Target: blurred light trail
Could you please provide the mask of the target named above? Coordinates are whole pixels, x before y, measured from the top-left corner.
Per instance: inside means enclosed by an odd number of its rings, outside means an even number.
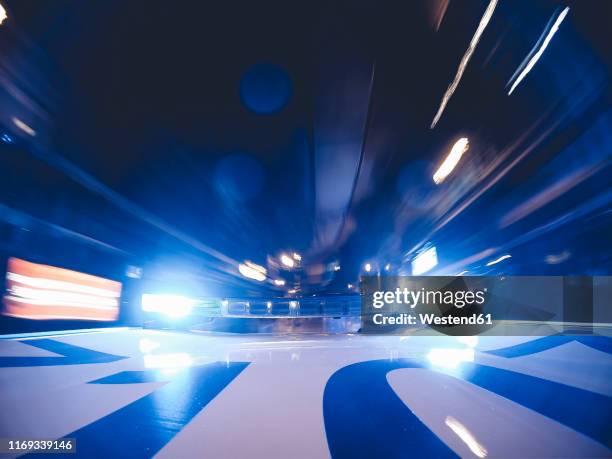
[[[469,148],[469,142],[467,138],[460,138],[453,146],[450,152],[433,176],[433,179],[436,184],[442,183],[453,170],[456,167],[462,156]]]
[[[488,452],[486,448],[480,444],[467,428],[452,416],[447,416],[445,420],[445,424],[460,438],[477,457],[482,458],[486,457]]]
[[[38,320],[49,319],[66,319],[111,321],[117,319],[119,311],[119,301],[122,285],[118,282],[62,268],[30,262],[12,257],[8,261],[6,280],[6,294],[4,298],[4,315]]]
[[[17,127],[24,132],[29,135],[33,137],[37,136],[36,135],[36,131],[24,122],[23,121],[16,117],[12,117],[12,121],[15,125]]]
[[[282,279],[274,279],[273,282],[275,285],[280,286],[284,286],[286,282]]]
[[[540,58],[554,35],[558,30],[561,23],[567,15],[570,9],[569,7],[566,7],[559,15],[551,27],[547,31],[545,30],[534,47],[526,58],[521,64],[515,73],[509,81],[509,82],[515,79],[508,93],[509,96],[531,70]],[[515,76],[519,73],[518,77]]]
[[[558,254],[550,254],[545,257],[545,263],[552,265],[555,265],[560,264],[568,260],[572,255],[572,254],[569,250],[564,250],[564,251]]]
[[[497,4],[497,0],[491,0],[484,13],[473,37],[464,55],[461,60],[455,77],[451,84],[447,89],[443,97],[439,108],[431,124],[430,129],[433,129],[439,121],[446,106],[456,89],[471,57],[482,35],[492,16]]]
[[[0,3],[0,26],[8,17],[5,8]]]
[[[280,258],[281,263],[285,266],[289,268],[293,268],[295,265],[295,261],[290,257],[286,254],[282,254]]]
[[[266,279],[266,269],[263,267],[249,261],[244,261],[246,262],[238,264],[238,269],[241,274],[245,277],[251,279],[261,282]]]
[[[412,274],[416,276],[424,273],[434,268],[438,263],[436,247],[432,247],[417,255],[411,263],[412,267]]]
[[[511,255],[507,254],[487,263],[486,262],[486,266],[491,266],[499,263],[504,260],[511,258]]]
[[[297,261],[301,261],[302,259],[301,255],[295,252],[293,254],[293,258]]]
[[[467,272],[469,271],[465,270],[463,271],[462,271],[456,274],[455,276],[464,276],[462,275],[469,273]]]

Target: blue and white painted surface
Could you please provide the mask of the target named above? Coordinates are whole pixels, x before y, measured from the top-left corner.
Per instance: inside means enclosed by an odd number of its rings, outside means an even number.
[[[606,337],[482,338],[309,335],[294,336],[198,334],[120,328],[101,332],[0,340],[0,438],[77,438],[78,457],[243,458],[505,457],[612,457],[612,339]]]

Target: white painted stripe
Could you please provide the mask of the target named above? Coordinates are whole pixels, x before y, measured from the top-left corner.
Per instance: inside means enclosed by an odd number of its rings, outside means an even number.
[[[419,368],[393,370],[386,377],[395,392],[417,417],[454,451],[463,458],[556,457],[609,457],[609,449],[586,436],[549,418],[498,395],[451,375]],[[453,420],[455,428],[448,426],[449,418]]]

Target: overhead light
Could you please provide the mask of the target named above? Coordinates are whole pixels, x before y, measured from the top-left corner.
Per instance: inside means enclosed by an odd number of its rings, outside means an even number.
[[[451,150],[443,162],[433,176],[434,184],[441,184],[446,178],[454,169],[456,167],[462,156],[469,148],[469,142],[467,138],[461,138],[456,141]]]
[[[12,117],[12,120],[16,127],[17,127],[24,132],[29,135],[33,137],[36,136],[36,131],[24,122],[18,118],[16,117]]]
[[[293,258],[290,257],[286,254],[281,254],[280,259],[281,263],[285,266],[289,268],[293,268],[295,266],[295,262]]]
[[[273,282],[275,285],[280,286],[284,286],[286,283],[286,281],[282,279],[274,279]]]
[[[437,112],[431,124],[430,129],[434,128],[438,122],[448,102],[457,88],[466,67],[482,35],[492,16],[498,0],[491,0],[484,13],[473,37],[459,64],[456,74],[452,82],[447,89],[443,97]]]
[[[487,263],[486,262],[486,266],[491,266],[499,263],[504,260],[511,258],[511,254],[507,254]]]
[[[8,18],[5,8],[0,4],[0,25]]]
[[[247,261],[238,265],[238,269],[241,274],[245,277],[251,279],[261,282],[265,280],[267,271],[264,267],[251,262],[247,260]]]
[[[385,271],[389,271],[391,268],[391,264],[387,263],[384,267]]]
[[[298,261],[301,261],[302,259],[301,255],[297,253],[294,252],[293,254],[293,258]]]
[[[347,288],[349,289],[353,289],[353,284],[349,283],[348,282]]]
[[[531,70],[540,58],[550,42],[555,33],[558,31],[560,25],[568,13],[570,8],[566,7],[559,15],[550,28],[541,35],[538,41],[527,57],[525,61],[524,60],[510,80],[511,82],[519,72],[508,93],[510,96],[514,90],[518,85],[526,76]]]
[[[289,307],[292,309],[294,309],[298,307],[298,302],[296,301],[290,301],[289,303]]]
[[[148,312],[160,313],[172,318],[181,318],[190,314],[193,308],[198,302],[198,300],[178,295],[166,294],[143,294],[141,298],[141,306],[143,311]]]
[[[412,274],[416,276],[424,273],[429,271],[435,267],[438,263],[436,247],[432,247],[418,254],[411,263],[412,267]]]
[[[372,269],[372,267],[370,263],[366,263],[364,267],[364,268],[366,272],[370,272]]]
[[[292,294],[298,293],[297,292],[297,290],[295,289],[289,289],[287,292],[287,293]]]
[[[335,270],[333,271],[339,271],[341,268],[342,267],[338,264],[336,264],[333,269]]]

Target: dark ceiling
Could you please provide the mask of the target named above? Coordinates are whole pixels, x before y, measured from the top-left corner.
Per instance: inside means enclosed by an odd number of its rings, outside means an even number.
[[[569,2],[524,0],[500,1],[439,123],[431,130],[432,119],[489,2],[472,0],[401,1],[225,2],[2,0],[10,17],[0,28],[0,127],[15,140],[3,147],[2,204],[118,249],[153,271],[161,265],[251,291],[262,287],[240,279],[236,264],[248,259],[275,272],[275,260],[283,250],[302,253],[302,271],[285,274],[289,281],[278,294],[293,286],[300,292],[341,292],[357,278],[367,260],[401,274],[416,252],[427,244],[437,245],[441,270],[481,269],[487,257],[514,250],[516,273],[608,271],[610,267],[610,171],[609,4],[605,1]],[[512,95],[507,95],[507,82],[532,49],[552,17],[568,5],[571,11],[540,61]],[[439,187],[430,178],[457,138],[469,137],[470,148],[454,176]],[[544,263],[546,256],[567,250],[574,255],[573,264],[559,267]],[[15,128],[15,116],[37,131],[34,137]]]

